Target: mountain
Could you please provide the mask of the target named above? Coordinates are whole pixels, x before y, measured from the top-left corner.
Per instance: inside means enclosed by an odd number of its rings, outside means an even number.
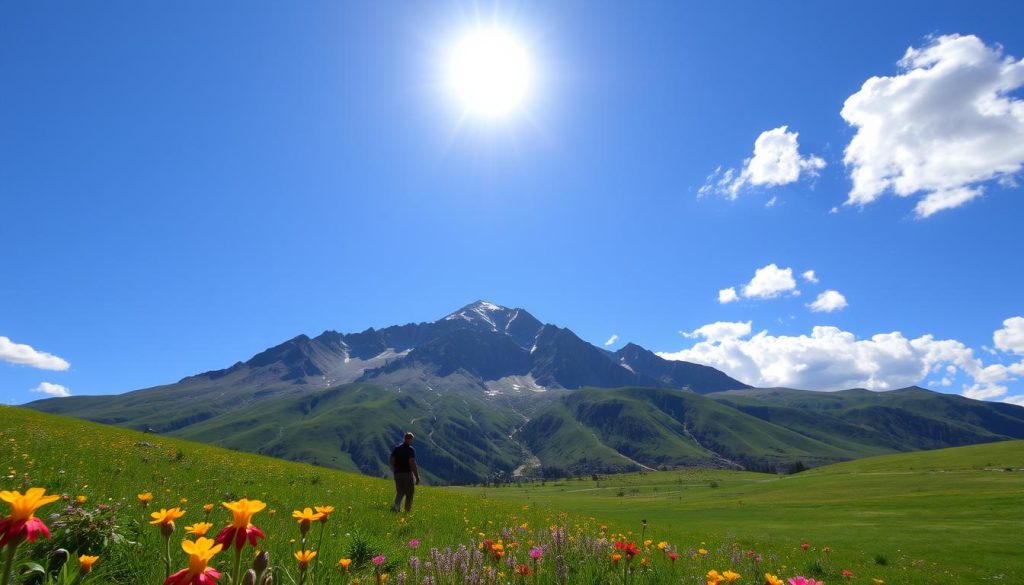
[[[434,321],[345,334],[329,330],[313,338],[302,334],[229,367],[184,378],[176,383],[115,395],[47,399],[28,404],[29,408],[373,475],[386,474],[386,453],[403,431],[412,430],[420,438],[418,460],[426,478],[435,483],[468,483],[538,472],[554,475],[682,466],[704,466],[777,470],[810,466],[890,452],[1024,438],[1024,408],[970,400],[915,388],[883,393],[854,390],[832,393],[752,388],[715,369],[693,363],[668,361],[633,343],[613,353],[585,342],[569,329],[543,323],[524,310],[478,301]]]

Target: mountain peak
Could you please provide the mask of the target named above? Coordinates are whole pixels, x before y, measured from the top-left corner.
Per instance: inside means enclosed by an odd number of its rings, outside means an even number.
[[[485,300],[478,300],[444,317],[442,320],[446,321],[463,320],[473,324],[483,324],[494,330],[498,330],[498,321],[508,321],[507,317],[513,310],[490,302]]]

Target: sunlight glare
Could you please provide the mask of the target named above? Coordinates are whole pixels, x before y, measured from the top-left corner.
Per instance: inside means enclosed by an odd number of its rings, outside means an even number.
[[[529,93],[532,80],[532,70],[529,56],[521,43],[508,32],[498,29],[479,29],[466,34],[454,47],[448,59],[448,80],[451,88],[469,113],[486,118],[494,118],[507,115],[522,105]]]

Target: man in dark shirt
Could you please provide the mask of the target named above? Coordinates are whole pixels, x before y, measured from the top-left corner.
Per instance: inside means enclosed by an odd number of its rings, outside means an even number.
[[[392,510],[398,513],[403,497],[405,498],[405,512],[410,512],[412,505],[415,487],[420,481],[418,470],[415,459],[415,451],[411,445],[415,437],[410,431],[404,434],[404,441],[396,446],[391,453],[389,463],[394,474],[396,489],[396,496]]]

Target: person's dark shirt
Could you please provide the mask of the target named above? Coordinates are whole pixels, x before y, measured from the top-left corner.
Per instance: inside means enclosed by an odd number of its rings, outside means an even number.
[[[395,447],[390,455],[395,458],[395,466],[394,471],[397,473],[411,473],[410,459],[415,459],[415,450],[409,445],[403,442]]]

